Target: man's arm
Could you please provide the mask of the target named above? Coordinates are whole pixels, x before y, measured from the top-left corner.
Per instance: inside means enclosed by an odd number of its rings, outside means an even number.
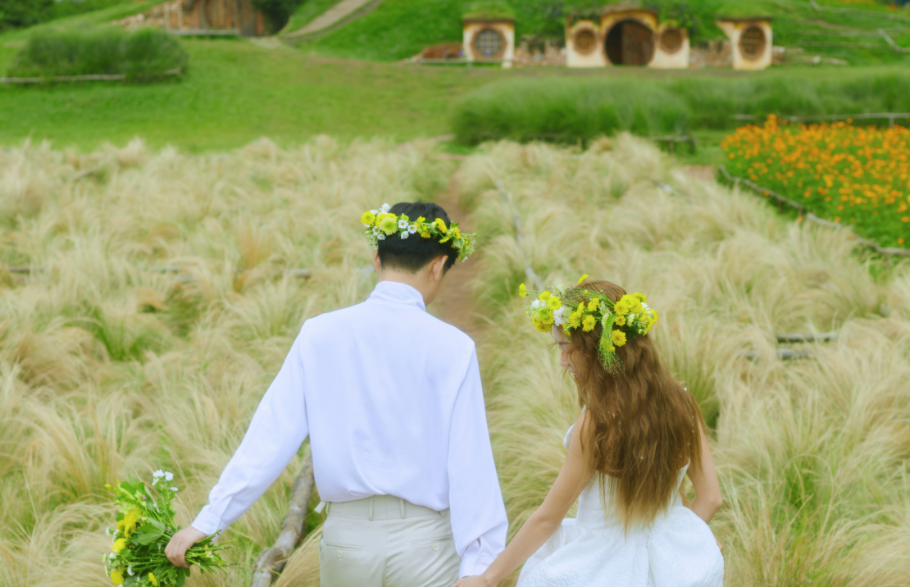
[[[481,574],[505,547],[508,524],[490,443],[483,395],[476,352],[472,349],[467,371],[454,403],[449,442],[448,463],[449,499],[456,550],[462,558],[460,576]]]
[[[187,566],[184,557],[186,550],[203,537],[224,529],[243,515],[282,473],[296,453],[308,434],[306,407],[304,397],[302,363],[300,353],[300,340],[304,334],[303,330],[293,345],[281,369],[261,401],[242,442],[209,495],[209,502],[189,527],[175,534],[165,551],[171,562],[179,566]]]

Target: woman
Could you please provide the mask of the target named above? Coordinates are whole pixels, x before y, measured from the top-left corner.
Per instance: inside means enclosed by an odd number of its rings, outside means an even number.
[[[527,311],[538,331],[551,332],[561,352],[561,365],[575,377],[582,413],[566,435],[567,459],[547,498],[483,575],[460,579],[455,587],[493,587],[524,563],[518,587],[591,586],[657,587],[722,586],[724,565],[720,549],[707,525],[721,505],[720,489],[704,430],[704,422],[695,399],[663,366],[648,333],[658,318],[642,294],[627,295],[618,285],[603,281],[581,283],[567,292],[542,292]],[[695,499],[684,506],[679,488],[685,475],[694,483]],[[577,499],[579,505],[576,519],[562,519]]]

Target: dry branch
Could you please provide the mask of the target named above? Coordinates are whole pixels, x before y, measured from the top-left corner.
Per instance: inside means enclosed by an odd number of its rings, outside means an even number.
[[[776,336],[777,341],[783,343],[816,342],[824,342],[839,339],[839,333],[835,332],[829,332],[827,333],[815,333],[793,334],[784,334],[778,333]]]
[[[777,356],[783,361],[795,360],[804,358],[808,358],[812,356],[812,352],[808,350],[804,350],[796,351],[788,349],[778,349],[776,352]],[[743,352],[741,356],[749,360],[754,360],[760,357],[759,351],[751,350]]]
[[[726,179],[732,183],[745,185],[754,191],[763,195],[768,196],[799,211],[808,221],[839,230],[850,229],[850,225],[843,225],[820,218],[807,210],[804,206],[777,193],[772,190],[763,187],[747,179],[733,176],[729,173],[725,166],[721,165],[719,169]],[[858,243],[881,254],[904,256],[910,257],[910,249],[891,247],[881,247],[874,241],[857,236],[850,231],[850,237],[855,238]]]
[[[284,568],[290,555],[304,537],[304,524],[307,512],[308,504],[312,495],[314,480],[312,453],[310,449],[306,460],[293,485],[289,502],[287,513],[282,523],[282,529],[274,545],[261,553],[254,568],[251,587],[268,587]]]

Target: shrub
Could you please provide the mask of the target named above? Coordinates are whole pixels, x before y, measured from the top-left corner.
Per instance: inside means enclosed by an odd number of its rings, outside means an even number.
[[[34,33],[15,57],[8,74],[13,77],[46,77],[107,74],[122,74],[132,81],[147,81],[165,76],[167,71],[185,67],[187,55],[175,37],[159,29],[146,28],[130,33],[116,27],[100,27],[86,30],[45,30]]]
[[[541,139],[562,142],[573,142],[622,131],[648,135],[686,132],[690,116],[685,102],[663,89],[622,80],[561,80],[557,83],[546,79],[534,80],[511,80],[492,84],[469,94],[457,107],[453,124],[458,140],[470,145],[486,140],[505,138],[521,141]]]
[[[537,139],[572,142],[625,130],[644,136],[686,132],[692,129],[733,129],[737,123],[733,115],[751,115],[760,119],[772,114],[784,116],[806,116],[871,112],[906,112],[910,107],[910,75],[897,71],[874,70],[862,72],[838,72],[837,77],[786,73],[769,73],[748,78],[723,78],[701,75],[659,80],[627,77],[574,79],[555,76],[530,80],[509,80],[496,82],[467,94],[455,109],[452,125],[458,140],[467,144],[506,138],[521,141]]]

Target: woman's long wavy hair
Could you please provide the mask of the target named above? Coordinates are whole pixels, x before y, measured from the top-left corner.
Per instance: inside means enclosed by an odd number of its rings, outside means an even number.
[[[572,330],[570,334],[569,358],[576,372],[580,404],[586,407],[588,418],[581,432],[581,445],[590,470],[600,476],[602,497],[606,505],[607,490],[612,492],[617,513],[627,532],[635,524],[649,525],[669,504],[677,487],[679,469],[687,463],[697,470],[701,465],[701,430],[704,425],[700,410],[694,398],[668,371],[660,361],[656,347],[649,336],[635,336],[616,351],[621,364],[612,373],[606,370],[598,354],[601,329],[599,323],[593,331]],[[604,281],[588,281],[565,293],[567,297],[573,298],[585,290],[601,292],[616,303],[626,292],[616,284]]]

